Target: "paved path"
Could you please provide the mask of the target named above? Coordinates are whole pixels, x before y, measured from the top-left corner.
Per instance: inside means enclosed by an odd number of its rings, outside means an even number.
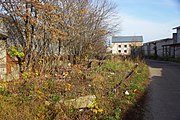
[[[147,60],[147,64],[149,65],[150,73],[151,83],[148,89],[148,92],[146,104],[146,110],[144,120],[180,120],[180,64],[168,62],[155,61],[151,60]]]

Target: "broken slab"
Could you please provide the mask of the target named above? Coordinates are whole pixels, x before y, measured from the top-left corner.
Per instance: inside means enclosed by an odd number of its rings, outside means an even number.
[[[65,100],[62,102],[67,106],[69,106],[77,109],[84,108],[89,108],[94,107],[94,105],[96,102],[96,96],[94,95],[88,95],[86,96],[80,97],[75,99]]]

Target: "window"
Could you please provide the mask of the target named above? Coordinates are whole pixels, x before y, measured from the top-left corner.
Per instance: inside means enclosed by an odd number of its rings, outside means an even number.
[[[124,53],[127,53],[127,50],[124,50]]]
[[[121,45],[119,45],[119,48],[121,48]]]
[[[128,45],[124,45],[125,49],[127,46]]]
[[[118,50],[119,53],[121,53],[121,50]]]

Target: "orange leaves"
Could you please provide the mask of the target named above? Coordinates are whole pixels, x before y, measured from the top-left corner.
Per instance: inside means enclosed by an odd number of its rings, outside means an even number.
[[[134,89],[133,92],[136,93],[137,91],[137,89]]]
[[[61,29],[58,29],[54,27],[50,27],[48,28],[47,26],[47,31],[50,33],[51,37],[51,39],[58,39],[60,37],[66,37],[67,35],[67,33],[62,31]]]
[[[41,10],[43,6],[41,2],[38,0],[31,0],[31,3],[36,10]]]
[[[17,28],[15,32],[19,33],[22,37],[22,39],[17,38],[17,43],[21,43],[21,46],[29,46],[23,49],[29,49],[33,46],[36,46],[36,52],[43,54],[56,53],[60,54],[62,50],[66,54],[70,55],[72,54],[77,56],[82,59],[87,58],[91,56],[99,51],[98,47],[102,48],[104,44],[98,42],[104,40],[104,36],[109,33],[107,25],[105,22],[106,17],[104,15],[108,14],[104,5],[103,7],[103,2],[96,6],[91,2],[87,0],[44,0],[46,1],[38,0],[17,0],[18,4],[17,3],[14,5],[16,9],[12,12],[10,11],[14,18],[19,22],[13,21],[11,25],[15,28]],[[55,49],[52,49],[51,42],[55,42],[58,43],[52,47]],[[11,5],[7,4],[7,5],[11,10]],[[27,5],[27,1],[28,3],[28,8]],[[26,53],[29,54],[31,53]]]
[[[53,13],[56,9],[56,7],[50,3],[44,3],[44,5],[42,7],[44,11],[44,12],[50,14],[48,13]]]
[[[39,21],[35,18],[31,17],[30,20],[30,24],[37,26],[39,23]]]
[[[88,13],[88,10],[86,8],[82,8],[84,9],[81,9],[79,13],[82,15],[84,15]]]

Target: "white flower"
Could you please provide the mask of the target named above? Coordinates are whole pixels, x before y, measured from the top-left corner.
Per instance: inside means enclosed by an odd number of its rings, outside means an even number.
[[[108,75],[107,77],[109,78],[111,76]]]
[[[84,111],[82,110],[84,109],[79,109],[80,112]]]
[[[91,87],[91,84],[87,85],[90,87]]]
[[[68,66],[71,67],[71,63],[68,63]]]
[[[46,78],[49,76],[45,75]]]
[[[125,91],[125,95],[129,95],[129,92],[127,91]]]
[[[137,63],[135,63],[135,65],[140,65]]]
[[[116,74],[113,72],[114,73],[109,73],[112,75]]]

